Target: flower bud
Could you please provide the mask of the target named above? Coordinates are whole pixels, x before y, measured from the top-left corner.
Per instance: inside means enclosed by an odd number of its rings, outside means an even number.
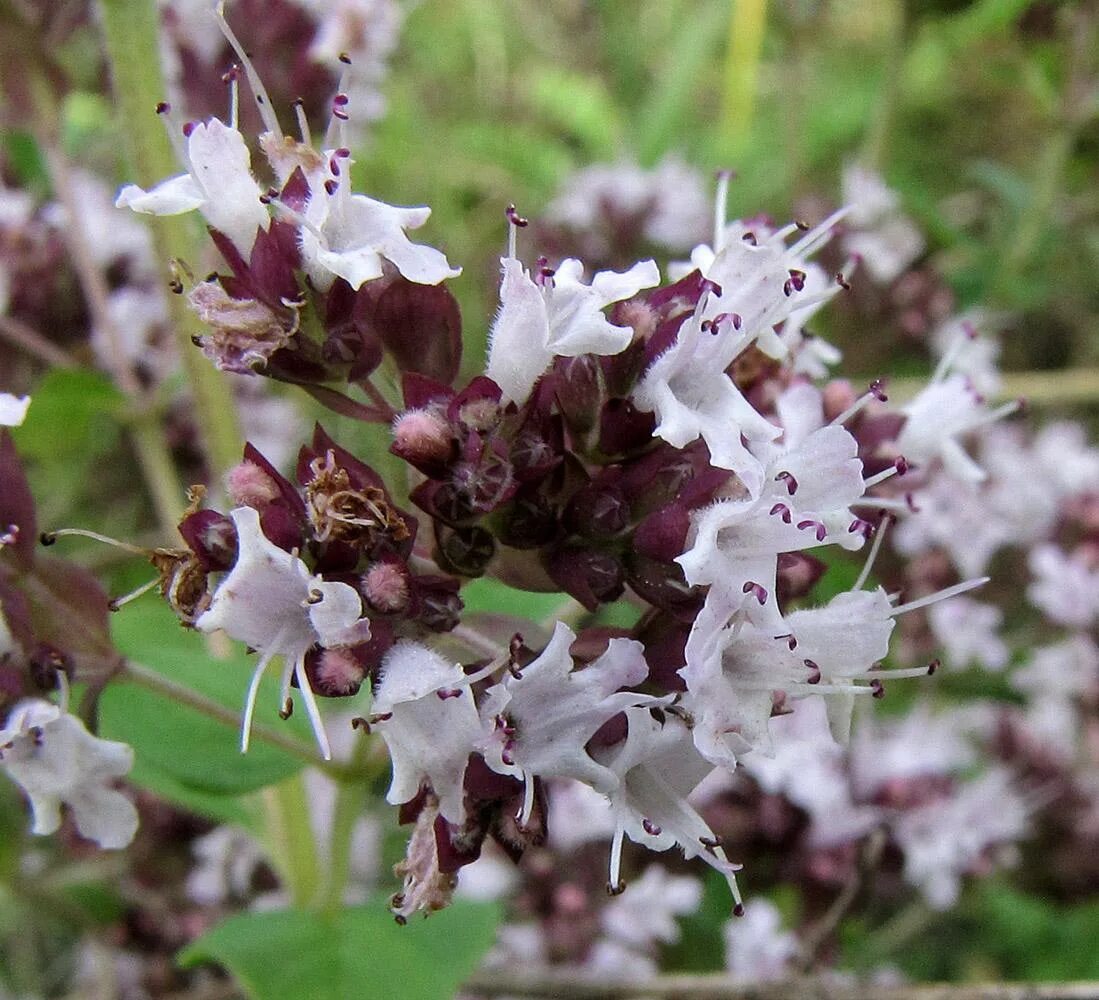
[[[455,440],[451,427],[442,415],[431,408],[409,410],[397,417],[393,425],[394,440],[390,451],[426,474],[431,475],[441,472],[452,459],[455,452]]]

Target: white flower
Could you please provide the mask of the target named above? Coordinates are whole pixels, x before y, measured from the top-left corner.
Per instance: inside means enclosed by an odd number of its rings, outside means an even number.
[[[928,705],[922,703],[898,720],[879,721],[875,716],[861,720],[850,749],[850,771],[852,788],[859,799],[870,800],[884,787],[923,778],[954,774],[973,764],[976,755],[967,731],[973,728],[973,721],[953,712],[932,713]]]
[[[710,772],[713,767],[696,751],[686,726],[671,710],[658,719],[649,708],[626,708],[628,727],[626,739],[613,747],[596,752],[597,757],[619,777],[618,787],[609,794],[616,825],[610,856],[609,885],[619,887],[622,844],[625,836],[651,850],[664,851],[678,844],[687,859],[699,857],[725,877],[738,905],[740,900],[734,872],[740,867],[729,862],[712,830],[688,802],[687,797]]]
[[[851,208],[847,220],[851,229],[843,236],[843,246],[848,253],[859,255],[874,281],[879,284],[888,284],[900,275],[923,251],[925,242],[917,226],[901,212],[899,198],[876,173],[857,164],[846,167],[843,174],[843,201]]]
[[[41,699],[27,699],[16,704],[0,734],[0,764],[28,796],[33,813],[33,833],[42,835],[54,833],[61,823],[61,803],[68,804],[79,832],[104,848],[119,849],[130,843],[139,824],[136,810],[127,797],[110,786],[114,780],[127,774],[133,765],[133,750],[125,744],[93,737],[78,718]]]
[[[652,864],[647,867],[641,878],[630,883],[628,891],[612,899],[602,910],[600,916],[604,931],[611,937],[622,944],[643,952],[651,951],[660,943],[674,943],[680,939],[681,933],[676,917],[685,916],[697,911],[702,899],[702,884],[695,878],[671,875],[662,865]]]
[[[1027,587],[1027,599],[1032,605],[1045,613],[1052,621],[1075,628],[1088,629],[1095,623],[1099,612],[1099,569],[1094,566],[1083,550],[1068,555],[1054,544],[1037,546],[1030,554],[1028,563],[1035,580]]]
[[[322,175],[311,178],[312,193],[306,207],[300,235],[303,267],[317,287],[323,291],[329,288],[338,275],[355,289],[383,275],[383,259],[389,261],[410,282],[433,285],[460,274],[460,269],[452,269],[444,254],[432,247],[412,243],[404,231],[423,226],[432,211],[427,207],[408,208],[392,206],[365,196],[349,193],[351,160],[344,159],[339,178],[325,180]]]
[[[795,224],[776,231],[760,221],[737,221],[730,223],[722,230],[716,251],[705,245],[694,248],[690,261],[705,277],[720,287],[720,293],[712,297],[706,306],[706,318],[712,318],[722,314],[735,315],[748,343],[756,343],[761,350],[775,358],[785,357],[789,348],[773,329],[798,314],[796,325],[800,330],[810,315],[841,289],[838,283],[822,289],[817,281],[809,288],[810,256],[829,240],[834,226],[847,212],[842,208],[788,247],[785,240],[799,229]]]
[[[947,665],[953,668],[961,669],[973,663],[992,671],[1000,670],[1007,664],[1010,654],[1007,646],[997,633],[1003,624],[1003,611],[995,606],[964,597],[959,597],[935,605],[929,610],[928,617],[932,632],[945,652]]]
[[[19,426],[23,423],[31,401],[29,396],[18,397],[9,393],[0,393],[0,426]]]
[[[783,443],[759,448],[764,454],[756,493],[743,500],[721,500],[695,514],[690,548],[678,560],[690,585],[711,584],[711,594],[731,613],[745,600],[745,588],[752,582],[763,589],[756,592],[773,615],[777,614],[773,596],[778,553],[803,550],[830,543],[854,550],[865,541],[861,533],[850,529],[855,520],[850,508],[866,492],[856,441],[843,427],[832,425],[811,429],[818,420],[806,404],[814,390],[804,386],[807,392],[787,396],[784,420],[787,426]]]
[[[941,910],[952,906],[958,897],[961,876],[973,868],[992,846],[1009,844],[1022,837],[1027,829],[1028,808],[1012,784],[1011,776],[1006,770],[998,768],[963,786],[950,798],[936,802],[901,815],[894,824],[895,836],[905,855],[904,878],[919,887],[932,907]]]
[[[397,805],[414,799],[426,780],[437,798],[441,815],[454,824],[464,820],[463,781],[469,756],[483,733],[473,696],[460,665],[415,642],[399,642],[386,653],[373,699],[373,724],[388,746],[393,773],[386,800]]]
[[[605,271],[595,274],[590,285],[582,283],[583,263],[574,259],[564,259],[554,274],[537,283],[514,257],[502,258],[501,307],[491,330],[486,375],[501,387],[504,401],[524,402],[534,384],[556,356],[574,357],[585,354],[616,355],[627,348],[633,337],[633,328],[612,325],[601,311],[610,304],[631,298],[644,288],[659,284],[660,276],[656,264],[650,260],[640,262],[624,273]]]
[[[238,558],[231,571],[220,583],[207,610],[195,620],[195,627],[208,633],[220,629],[261,653],[247,696],[242,726],[242,751],[246,750],[259,682],[274,656],[283,656],[281,707],[285,708],[289,699],[291,677],[296,677],[319,745],[326,760],[331,758],[329,743],[305,669],[305,655],[314,644],[329,648],[358,644],[369,638],[369,621],[362,617],[362,602],[356,590],[345,583],[329,582],[311,574],[304,561],[273,544],[262,532],[258,511],[244,506],[230,511],[238,536]]]
[[[703,237],[710,223],[711,209],[701,174],[678,158],[670,155],[654,168],[646,170],[634,162],[623,160],[613,164],[596,164],[572,173],[546,210],[546,219],[587,233],[606,214],[613,219],[641,219],[644,223],[643,235],[646,240],[676,250],[686,249]]]
[[[966,377],[959,373],[934,380],[902,409],[907,419],[896,441],[897,451],[916,465],[930,464],[936,458],[941,459],[947,471],[956,479],[969,483],[983,482],[988,474],[964,451],[960,439],[1017,408],[1017,403],[991,412]]]
[[[262,192],[251,172],[249,150],[240,132],[214,118],[194,126],[187,141],[188,172],[169,179],[149,191],[130,184],[120,191],[115,203],[117,207],[154,215],[178,215],[198,208],[210,225],[227,236],[245,259],[249,258],[257,231],[268,229],[270,218],[267,209],[260,199]]]
[[[782,930],[782,921],[777,907],[763,896],[751,900],[743,916],[726,922],[724,926],[725,950],[725,967],[736,980],[755,983],[782,978],[790,973],[793,962],[800,950],[797,939],[791,932]]]
[[[641,643],[625,639],[612,639],[603,655],[582,669],[576,671],[569,650],[576,636],[565,624],[558,622],[550,641],[539,657],[522,669],[518,677],[509,674],[486,692],[480,711],[491,733],[484,747],[485,761],[496,772],[515,776],[524,782],[526,796],[520,822],[527,821],[534,803],[533,777],[569,777],[585,782],[600,791],[611,792],[619,781],[611,770],[593,760],[584,746],[604,723],[625,708],[655,700],[648,696],[618,689],[640,683],[649,674]]]
[[[700,437],[706,441],[713,465],[734,471],[752,496],[759,495],[764,471],[760,462],[743,442],[769,442],[779,436],[782,430],[765,419],[743,396],[726,370],[750,342],[729,317],[713,321],[703,319],[708,310],[705,298],[680,328],[675,342],[649,366],[632,397],[639,409],[657,414],[656,435],[679,448]]]
[[[827,848],[861,837],[880,821],[879,809],[853,804],[844,759],[844,749],[834,741],[829,731],[825,701],[818,696],[799,700],[792,711],[772,718],[769,723],[772,747],[771,754],[749,753],[739,763],[765,793],[782,796],[808,813],[811,823],[808,840],[813,848]]]

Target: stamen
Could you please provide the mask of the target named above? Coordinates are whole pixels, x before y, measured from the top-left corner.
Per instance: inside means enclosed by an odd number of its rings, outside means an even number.
[[[882,402],[886,402],[888,398],[884,392],[882,380],[875,380],[870,385],[865,393],[861,396],[848,408],[829,423],[834,426],[841,426],[858,413],[873,399]]]
[[[55,672],[59,696],[59,707],[62,712],[67,714],[71,691],[68,677],[64,669],[59,667]]]
[[[717,183],[715,192],[713,249],[715,254],[720,253],[724,246],[725,229],[727,216],[727,206],[729,183],[734,171],[726,169],[717,172]]]
[[[351,85],[351,59],[346,53],[340,53],[339,60],[343,66],[337,86],[337,92],[331,106],[331,116],[325,137],[325,148],[332,148],[337,146],[344,147],[348,146],[347,137],[347,122],[350,118],[345,108],[349,102],[347,95]]]
[[[895,475],[903,475],[907,473],[909,467],[907,461],[903,456],[899,456],[894,462],[892,466],[875,475],[864,480],[864,488],[868,490],[894,476]]]
[[[969,591],[983,585],[989,581],[990,577],[983,577],[970,579],[917,599],[892,609],[891,615],[895,616],[939,602]]]
[[[239,130],[239,79],[240,71],[239,66],[235,65],[221,77],[223,82],[227,83],[230,91],[229,110],[229,123],[231,128]]]
[[[529,224],[529,220],[519,215],[514,204],[509,204],[505,213],[509,224],[508,237],[508,244],[507,255],[508,259],[517,259],[517,232],[518,228],[524,228]]]
[[[304,103],[303,99],[299,97],[293,103],[294,110],[302,143],[306,146],[312,146],[311,132],[308,120],[304,110]]]
[[[220,29],[237,55],[254,95],[265,128],[276,137],[280,139],[284,135],[267,92],[247,53],[228,24],[224,12],[225,0],[219,0],[213,11],[213,15],[217,21]]]
[[[172,112],[172,107],[167,101],[160,101],[156,106],[156,112],[163,122],[170,142],[181,165],[188,167],[190,161],[185,147],[180,137],[183,133],[183,126]]]
[[[891,515],[883,514],[866,560],[862,569],[852,588],[853,591],[858,591],[863,588],[868,579],[881,548],[884,540],[886,529],[893,519]]]
[[[295,672],[313,731],[323,758],[327,761],[332,759],[331,749],[315,697],[310,685],[304,663],[304,658],[297,660]]]
[[[265,671],[274,655],[273,650],[264,654],[258,662],[252,676],[246,697],[242,718],[240,748],[241,753],[247,753],[250,745],[250,734],[259,686]]]
[[[611,845],[609,860],[609,874],[607,886],[608,895],[616,895],[622,892],[625,886],[621,879],[621,866],[623,842],[625,833],[622,821],[617,819]]]
[[[788,251],[792,256],[808,257],[831,239],[833,227],[850,212],[850,206],[845,206],[834,212],[818,225],[807,233],[797,242],[790,247]]]
[[[524,796],[522,806],[517,818],[520,827],[525,828],[528,824],[531,818],[533,811],[535,797],[534,792],[534,776],[523,770]]]
[[[113,612],[118,611],[120,608],[143,595],[158,586],[160,582],[160,578],[154,578],[127,594],[119,597],[113,598],[108,602],[108,609]]]
[[[866,672],[860,676],[869,679],[900,679],[925,677],[933,674],[937,668],[939,661],[932,661],[929,665],[922,667],[895,669],[874,669]]]
[[[48,532],[43,532],[40,536],[40,543],[44,546],[49,546],[54,544],[59,537],[70,536],[85,537],[134,554],[146,557],[150,554],[148,550],[110,537],[93,531],[77,528],[63,528]]]

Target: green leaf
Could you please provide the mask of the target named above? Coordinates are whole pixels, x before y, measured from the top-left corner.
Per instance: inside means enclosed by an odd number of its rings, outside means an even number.
[[[239,795],[285,779],[301,769],[301,759],[254,739],[248,754],[240,754],[238,730],[134,683],[118,682],[107,687],[100,700],[101,732],[105,737],[130,743],[146,767],[136,773],[159,792],[174,782],[185,791],[225,795]],[[134,602],[113,618],[113,634],[117,647],[126,656],[237,712],[241,708],[254,661],[237,646],[227,659],[217,659],[210,653],[205,635],[183,629],[168,608],[156,600]],[[257,719],[285,726],[287,733],[311,744],[305,719],[295,717],[283,723],[276,715],[278,685],[275,676],[268,676],[259,688]],[[158,788],[158,775],[165,779]]]
[[[228,968],[251,1000],[282,1000],[287,997],[308,997],[312,1000],[346,1000],[349,996],[365,1000],[434,1000],[453,996],[491,944],[501,915],[498,907],[486,904],[460,903],[425,920],[415,920],[405,927],[397,926],[386,908],[386,899],[378,898],[369,905],[348,909],[331,918],[300,910],[243,914],[218,925],[181,953],[178,961],[187,968],[211,960]]]
[[[511,615],[539,621],[550,616],[566,602],[566,597],[560,593],[542,593],[520,590],[488,577],[483,577],[471,582],[462,588],[461,597],[468,612],[482,612]]]
[[[100,455],[109,451],[117,440],[118,416],[125,400],[106,377],[91,371],[73,370],[55,370],[46,375],[34,390],[34,400],[23,426],[13,429],[13,435],[23,457],[58,463],[69,457],[87,458],[91,455]]]

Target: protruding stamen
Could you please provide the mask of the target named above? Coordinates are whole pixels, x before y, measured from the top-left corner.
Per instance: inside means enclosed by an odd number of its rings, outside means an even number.
[[[986,576],[967,580],[899,606],[892,609],[891,615],[895,616],[939,602],[972,590],[988,582],[991,578]]]
[[[145,549],[90,530],[75,528],[63,528],[48,532],[43,532],[40,536],[40,543],[45,546],[53,545],[58,538],[68,536],[85,537],[131,553],[145,557],[149,556],[149,551]]]
[[[309,124],[307,116],[304,109],[304,103],[303,99],[299,97],[293,102],[293,106],[302,143],[306,146],[312,146],[311,130]]]
[[[240,747],[241,753],[245,753],[249,750],[251,729],[259,687],[264,673],[274,655],[273,651],[264,654],[258,662],[252,676],[247,693],[242,717]]]
[[[829,425],[840,426],[844,424],[862,410],[872,400],[883,402],[887,401],[887,397],[883,390],[883,382],[876,379],[871,383],[866,392],[857,399],[852,405],[831,421]]]
[[[265,128],[277,138],[283,138],[283,133],[267,92],[247,53],[228,24],[224,12],[224,0],[219,0],[213,13],[223,34],[236,54],[252,89]]]
[[[909,469],[908,461],[902,456],[898,456],[893,465],[875,475],[864,480],[864,488],[868,490],[894,476],[906,474]]]
[[[619,819],[616,823],[611,845],[609,860],[609,871],[607,889],[609,894],[614,895],[620,893],[624,887],[621,877],[621,866],[624,832],[623,822]]]
[[[222,81],[229,86],[229,124],[231,128],[239,130],[239,85],[240,67],[234,64],[222,77]]]
[[[727,213],[728,190],[733,171],[727,169],[718,171],[715,194],[714,215],[714,228],[713,249],[715,254],[720,253],[724,246],[724,242]]]
[[[159,578],[154,578],[125,595],[111,599],[108,603],[108,609],[113,612],[117,611],[123,606],[140,597],[157,586],[160,582]]]
[[[505,211],[509,226],[508,233],[508,244],[507,255],[509,259],[517,259],[517,232],[518,228],[524,228],[529,224],[529,220],[519,214],[514,204],[509,204]]]
[[[834,212],[818,225],[808,232],[798,241],[789,248],[790,255],[798,257],[808,257],[827,242],[831,238],[833,227],[849,213],[850,207],[845,206]]]
[[[862,589],[868,579],[884,540],[886,529],[893,518],[887,514],[883,514],[880,519],[879,525],[866,560],[862,569],[852,588],[854,592]]]
[[[303,659],[296,664],[295,673],[318,746],[324,759],[331,760],[332,756],[330,745],[316,699],[310,685]]]

